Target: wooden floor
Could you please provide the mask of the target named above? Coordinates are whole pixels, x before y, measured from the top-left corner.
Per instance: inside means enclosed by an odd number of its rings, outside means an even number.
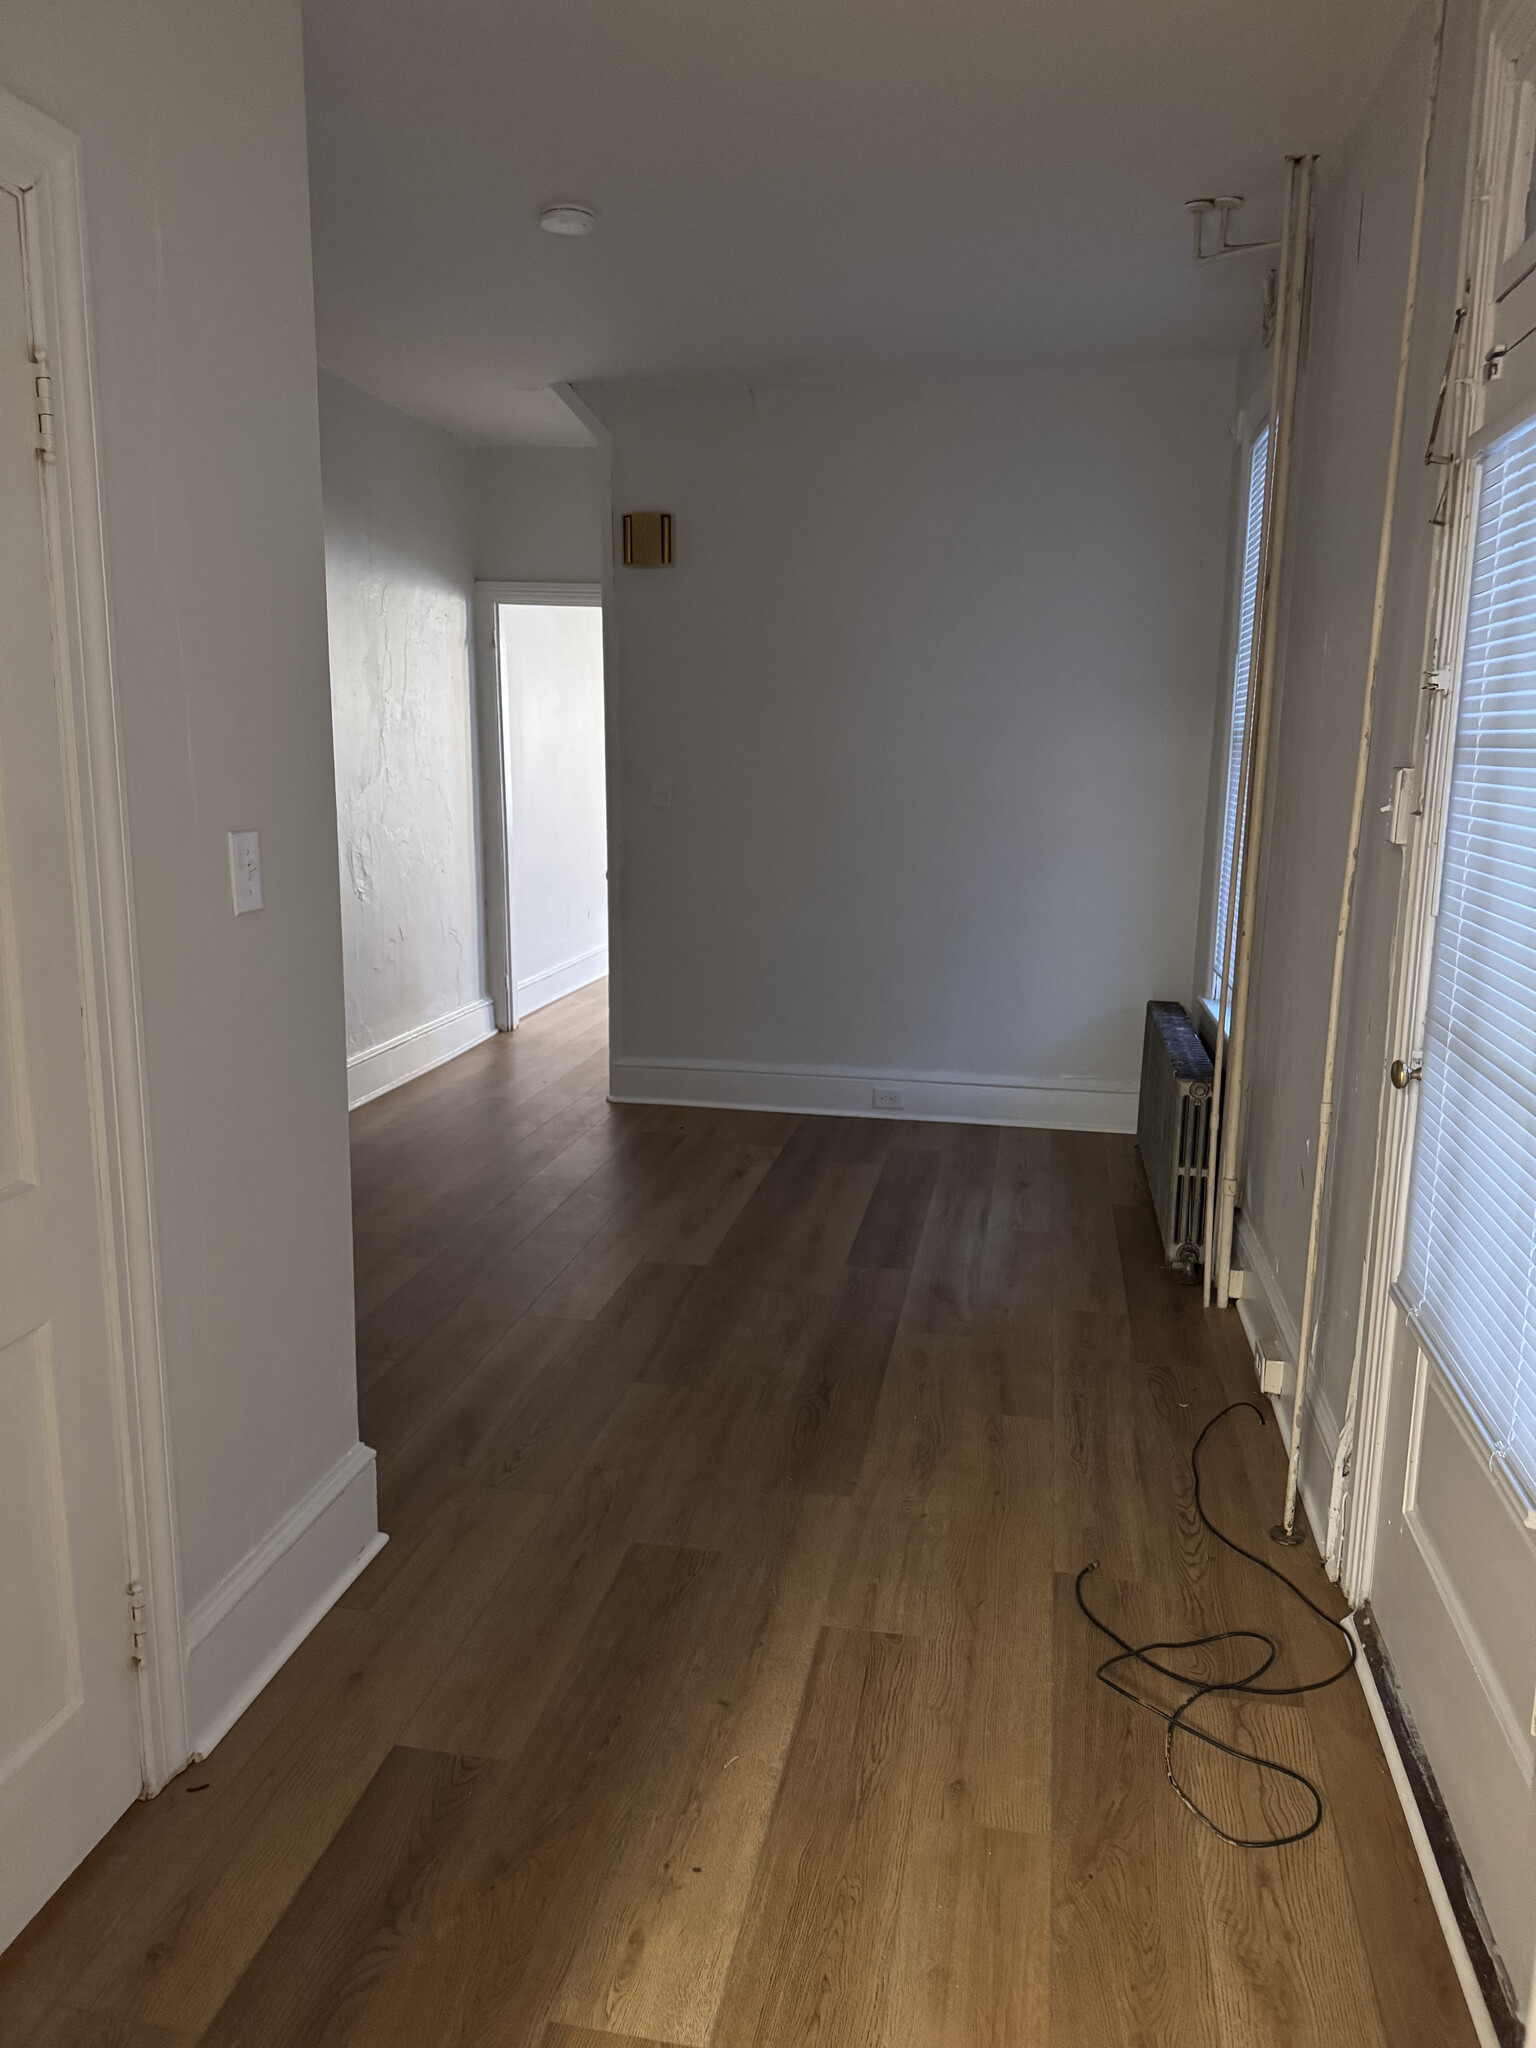
[[[448,2044],[1039,2048],[1471,2048],[1474,2037],[1355,1681],[1296,1705],[1210,1711],[1318,1778],[1328,1809],[1319,1835],[1279,1853],[1230,1850],[1193,1822],[1164,1782],[1161,1726],[1094,1682],[1103,1649],[1074,1606],[1074,1573],[1097,1558],[1094,1597],[1144,1639],[1249,1623],[1284,1630],[1290,1672],[1324,1670],[1336,1644],[1194,1522],[1186,1456],[1200,1424],[1253,1383],[1237,1326],[1165,1277],[1133,1144],[1116,1136],[608,1106],[601,984],[353,1116],[360,1402],[390,1544],[208,1759],[126,1818],[0,1964],[0,2043],[38,2048],[448,2048]],[[1248,1543],[1263,1546],[1284,1482],[1278,1432],[1239,1416],[1210,1447],[1212,1503]],[[1261,1828],[1298,1810],[1225,1768],[1200,1774],[1210,1803]],[[1311,1551],[1282,1555],[1313,1592],[1327,1587]]]

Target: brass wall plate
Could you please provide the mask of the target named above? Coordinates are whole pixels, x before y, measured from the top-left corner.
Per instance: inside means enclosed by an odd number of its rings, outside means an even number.
[[[673,562],[673,521],[670,512],[640,511],[622,515],[623,561],[626,566],[666,566]]]

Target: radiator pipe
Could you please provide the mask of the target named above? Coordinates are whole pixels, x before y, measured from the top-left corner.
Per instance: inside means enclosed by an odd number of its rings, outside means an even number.
[[[1230,988],[1231,1032],[1219,1136],[1219,1180],[1212,1184],[1213,1240],[1207,1260],[1208,1275],[1214,1267],[1215,1299],[1224,1308],[1229,1299],[1248,1005],[1260,850],[1262,842],[1278,624],[1278,601],[1285,538],[1311,220],[1314,155],[1289,158],[1290,178],[1279,282],[1271,391],[1270,471],[1266,481],[1265,537],[1253,677],[1243,747],[1246,769],[1240,771],[1244,803],[1238,877],[1238,905]],[[1222,1052],[1227,1000],[1218,1005],[1217,1052]]]
[[[1350,822],[1335,939],[1300,1328],[1283,1523],[1275,1534],[1294,1542],[1306,1392],[1315,1337],[1321,1229],[1331,1151],[1336,1063],[1345,965],[1362,834],[1405,420],[1412,337],[1417,300],[1430,155],[1440,78],[1446,3],[1442,0],[1432,45],[1409,253],[1388,466],[1379,541],[1366,678]],[[1347,1451],[1336,1452],[1335,1481]]]

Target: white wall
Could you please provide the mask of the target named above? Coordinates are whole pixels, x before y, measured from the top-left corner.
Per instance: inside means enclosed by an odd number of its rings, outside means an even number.
[[[194,1739],[207,1735],[328,1594],[375,1530],[371,1460],[357,1449],[342,1006],[299,11],[294,0],[144,0],[130,9],[81,0],[6,0],[0,15],[0,82],[81,135],[107,556],[125,755],[182,1594],[194,1626],[189,1692]],[[248,826],[261,831],[266,909],[235,921],[225,833]]]
[[[606,551],[607,454],[603,449],[519,447],[474,449],[475,576],[482,580],[596,582],[603,576]]]
[[[599,581],[606,529],[606,455],[597,449],[472,448],[322,371],[320,402],[350,1097],[355,1105],[464,1050],[495,1028],[487,981],[472,663],[474,581]]]
[[[494,1025],[486,993],[470,646],[474,543],[471,452],[456,440],[322,372],[320,383],[326,562],[349,1068],[353,1101],[360,1101],[488,1035]]]
[[[1300,1318],[1333,952],[1365,681],[1433,13],[1426,5],[1412,17],[1345,151],[1320,167],[1311,327],[1300,404],[1267,831],[1261,871],[1253,982],[1241,1245],[1264,1277],[1291,1348]],[[1366,818],[1347,971],[1331,1184],[1325,1225],[1318,1344],[1304,1478],[1312,1509],[1326,1511],[1330,1472],[1352,1367],[1371,1189],[1401,855],[1380,818],[1394,764],[1411,759],[1427,592],[1429,525],[1441,477],[1422,463],[1455,306],[1475,7],[1452,8],[1435,144]]]
[[[608,630],[609,699],[619,767],[609,826],[615,883],[615,1093],[870,1110],[874,1077],[905,1077],[906,1107],[926,1113],[1132,1128],[1146,999],[1184,991],[1192,966],[1224,592],[1234,367],[1220,359],[1037,367],[1002,373],[738,387],[584,386],[580,395],[613,433],[613,507],[674,513],[676,565],[614,571]],[[654,778],[671,780],[671,808],[653,802]]]
[[[608,973],[605,742],[602,612],[594,605],[501,605],[500,644],[507,753],[506,770],[512,817],[512,970],[518,1019]]]

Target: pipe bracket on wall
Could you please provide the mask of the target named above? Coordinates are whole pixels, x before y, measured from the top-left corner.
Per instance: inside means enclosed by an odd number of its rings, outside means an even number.
[[[1186,210],[1194,220],[1194,257],[1197,262],[1206,262],[1233,255],[1278,250],[1281,245],[1279,239],[1235,242],[1230,239],[1231,217],[1246,203],[1242,195],[1225,195],[1212,198],[1195,198],[1186,202]],[[1219,227],[1215,245],[1207,249],[1205,225],[1207,216],[1213,212],[1218,215]]]

